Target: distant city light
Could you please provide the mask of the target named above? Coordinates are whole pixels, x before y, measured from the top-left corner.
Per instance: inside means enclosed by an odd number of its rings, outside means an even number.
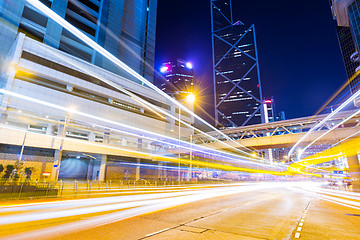
[[[187,61],[186,66],[187,68],[192,69],[193,67],[192,63],[188,62]]]
[[[167,72],[169,69],[169,67],[168,66],[164,66],[160,68],[160,72],[163,73]]]

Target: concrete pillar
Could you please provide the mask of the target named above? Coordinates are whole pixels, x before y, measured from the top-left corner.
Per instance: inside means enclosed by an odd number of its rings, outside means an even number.
[[[65,140],[61,140],[60,147],[60,149],[55,151],[53,163],[53,165],[50,178],[51,181],[57,181],[59,176],[60,166],[62,157],[62,153],[63,141]],[[63,125],[59,125],[58,128],[57,136],[65,137],[63,136],[66,135],[66,131],[64,134],[64,130],[65,126]]]
[[[96,137],[94,133],[95,132],[90,132],[88,135],[88,141],[95,142],[95,137]]]
[[[46,134],[49,135],[53,135],[54,131],[54,126],[52,124],[48,124],[46,131]]]
[[[6,124],[8,116],[6,113],[1,113],[0,116],[0,124]]]
[[[64,125],[58,125],[58,129],[57,136],[62,137],[64,129]],[[63,134],[66,135],[66,132]]]
[[[94,160],[93,170],[92,175],[92,180],[99,180],[100,168],[101,164],[102,163],[96,160]]]
[[[58,180],[60,167],[62,156],[62,151],[59,150],[55,150],[54,158],[53,162],[53,166],[52,168],[50,180],[52,181],[56,181]]]
[[[142,149],[143,145],[143,140],[140,138],[139,138],[137,143],[137,147],[138,149]]]
[[[161,179],[162,175],[163,167],[162,169],[163,163],[162,162],[158,162],[157,174],[157,178],[160,179]]]
[[[87,180],[93,180],[93,173],[94,163],[94,159],[90,158],[92,159],[89,159],[88,169],[87,174]]]
[[[141,160],[139,159],[137,159],[137,164],[139,165],[136,166],[135,181],[138,181],[140,178],[140,166]]]
[[[97,180],[101,181],[105,181],[106,175],[105,177],[106,173],[106,167],[107,159],[107,155],[102,155],[101,158],[100,168],[99,175],[99,179]]]
[[[103,144],[104,143],[108,144],[110,140],[110,132],[104,132],[103,140]]]
[[[360,170],[358,154],[353,156],[347,156],[347,159],[349,167],[349,172],[352,182],[353,186],[353,190],[359,191],[360,189]]]

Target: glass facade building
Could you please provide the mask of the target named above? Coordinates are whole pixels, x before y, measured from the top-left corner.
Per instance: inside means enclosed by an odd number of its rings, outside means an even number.
[[[356,52],[356,49],[355,44],[353,40],[350,27],[338,26],[336,27],[339,43],[341,50],[344,63],[347,76],[348,79],[351,79],[354,75],[356,71],[356,68],[360,66],[359,62],[355,62],[351,60],[351,55]],[[357,87],[355,87],[356,83],[360,82],[359,81],[359,76],[354,79],[354,80],[350,82],[350,87],[352,88],[352,92],[356,92]]]
[[[147,79],[153,82],[153,72],[155,45],[156,15],[157,5],[157,0],[39,0],[44,4],[55,12],[122,61]],[[6,56],[10,48],[16,39],[17,33],[21,32],[34,39],[101,67],[123,76],[132,78],[129,76],[65,29],[55,22],[42,14],[35,8],[25,0],[10,1],[6,0],[0,0],[0,16],[1,20],[0,27],[0,53],[2,57]]]
[[[261,86],[256,42],[255,29],[254,25],[248,27],[240,21],[233,21],[232,9],[230,0],[219,0],[215,1],[211,0],[212,28],[213,52],[213,71],[215,99],[215,116],[216,124],[220,127],[233,127],[256,124],[263,122],[263,116]]]
[[[354,75],[360,65],[359,51],[360,37],[360,10],[359,8],[360,4],[360,0],[329,0],[331,8],[334,18],[337,22],[337,29],[336,27],[339,43],[343,58],[347,76],[350,81],[350,86],[352,94],[356,92],[360,89],[360,76],[355,77]]]
[[[357,51],[359,51],[360,47],[360,1],[356,0],[348,6],[348,13],[350,22],[351,30],[355,41]],[[357,92],[360,88],[359,84],[360,80],[360,76],[358,76],[350,82],[350,86],[352,90],[352,94],[353,93]],[[359,62],[354,63],[358,66],[359,66]],[[346,68],[346,64],[345,62],[345,66]],[[356,71],[355,69],[354,74]]]
[[[178,99],[180,97],[179,94],[184,93],[189,93],[189,92],[193,93],[194,89],[194,72],[192,64],[180,59],[163,63],[160,69],[160,73],[159,77],[156,82],[158,87],[163,91],[168,94]]]

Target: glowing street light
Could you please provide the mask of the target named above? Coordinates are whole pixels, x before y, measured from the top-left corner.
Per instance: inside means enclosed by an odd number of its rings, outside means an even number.
[[[160,68],[160,72],[163,73],[167,72],[169,69],[169,67],[168,66],[164,66]]]
[[[192,63],[188,62],[187,61],[186,66],[188,69],[192,69],[193,67]]]
[[[191,104],[195,102],[196,101],[196,97],[193,93],[189,93],[186,97],[186,102],[191,103]]]

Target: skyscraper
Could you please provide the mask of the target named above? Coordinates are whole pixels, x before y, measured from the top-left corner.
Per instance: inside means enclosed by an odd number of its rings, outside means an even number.
[[[179,98],[178,94],[185,93],[189,93],[189,92],[193,93],[194,87],[194,72],[192,63],[179,59],[163,63],[160,69],[161,74],[157,82],[158,87],[166,93],[176,98]]]
[[[358,76],[352,79],[357,69],[360,65],[359,61],[353,61],[354,59],[353,57],[357,55],[356,53],[358,48],[358,46],[353,37],[352,32],[353,31],[352,26],[357,24],[355,20],[354,23],[350,23],[348,12],[348,7],[354,4],[354,1],[339,1],[335,2],[332,0],[330,0],[331,9],[335,20],[337,20],[338,26],[336,27],[339,43],[341,50],[346,72],[347,78],[352,80],[350,83],[351,92],[353,93],[358,90],[358,84],[360,77]]]
[[[233,19],[231,0],[210,0],[211,6],[213,53],[213,71],[215,103],[215,117],[216,125],[228,127],[232,127],[248,125],[260,123],[264,121],[263,114],[261,86],[259,70],[259,66],[254,25],[248,26],[238,20]]]
[[[51,0],[39,0],[44,4],[95,41],[111,53],[117,57],[148,80],[153,81],[153,71],[154,59],[157,0]],[[43,15],[35,8],[25,0],[10,1],[4,0],[0,0],[0,17],[2,21],[0,25],[0,55],[5,57],[15,40],[18,32],[22,32],[32,38],[106,69],[129,78],[130,77],[93,50],[54,21]]]

